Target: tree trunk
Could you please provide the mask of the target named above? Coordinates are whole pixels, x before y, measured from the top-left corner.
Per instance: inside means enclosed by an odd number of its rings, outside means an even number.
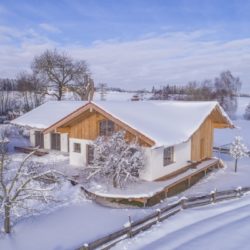
[[[4,211],[5,215],[4,220],[4,229],[5,233],[10,233],[11,229],[10,222],[10,203],[8,202],[6,202],[4,206]]]
[[[237,169],[238,159],[235,159],[235,172],[237,172]]]
[[[117,182],[116,175],[114,175],[113,178],[113,187],[116,188],[117,188],[118,184]]]
[[[58,89],[58,96],[57,97],[58,101],[61,101],[63,93],[63,85],[61,84],[59,84]]]

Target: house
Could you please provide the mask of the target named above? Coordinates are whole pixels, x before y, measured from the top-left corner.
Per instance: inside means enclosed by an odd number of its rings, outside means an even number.
[[[99,136],[108,136],[115,131],[120,130],[126,130],[126,139],[129,141],[136,139],[144,149],[146,158],[146,166],[144,171],[140,174],[140,178],[151,181],[165,178],[179,172],[192,162],[198,162],[208,158],[212,157],[214,128],[233,128],[233,124],[217,102],[188,102],[166,101],[144,101],[138,102],[124,101],[110,102],[108,101],[98,102],[68,101],[52,102],[48,102],[35,109],[12,121],[12,123],[30,127],[30,141],[33,146],[39,145],[46,149],[58,150],[69,153],[70,163],[73,166],[80,166],[84,167],[91,163],[93,156],[93,151],[92,142]]]

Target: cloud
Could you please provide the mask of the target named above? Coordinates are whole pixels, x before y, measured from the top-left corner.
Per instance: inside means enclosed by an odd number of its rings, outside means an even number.
[[[47,38],[42,36],[38,33],[32,29],[29,29],[21,31],[7,26],[0,26],[0,78],[9,77],[15,77],[17,73],[24,70],[28,70],[31,62],[34,56],[39,54],[43,52],[43,51],[47,49],[51,49],[58,46],[57,43]]]
[[[189,33],[175,32],[160,36],[156,36],[138,40],[126,42],[99,42],[90,48],[74,47],[67,48],[78,59],[85,58],[90,64],[97,82],[106,82],[112,85],[130,88],[150,88],[154,85],[173,84],[185,84],[189,81],[196,80],[210,79],[218,76],[221,71],[229,69],[234,74],[239,76],[246,85],[250,81],[250,77],[248,73],[248,66],[250,62],[250,39],[233,40],[229,42],[213,41],[204,39],[208,33],[198,31]]]
[[[45,37],[33,30],[29,30],[21,32],[4,27],[0,28],[0,38],[6,38],[0,41],[0,73],[1,77],[14,77],[16,73],[29,68],[30,63],[35,55],[42,53],[47,48],[51,49],[56,47],[67,52],[76,59],[86,60],[89,64],[96,83],[105,82],[109,85],[132,89],[144,88],[151,89],[153,85],[158,86],[165,84],[185,84],[189,81],[196,80],[211,79],[219,75],[221,71],[229,69],[234,75],[239,76],[243,83],[244,89],[250,91],[249,81],[250,82],[249,68],[250,62],[250,38],[240,39],[228,41],[222,41],[209,39],[209,32],[205,31],[185,32],[172,32],[159,35],[153,34],[131,41],[122,41],[115,39],[104,41],[93,42],[91,46],[64,44],[51,40]]]
[[[60,33],[61,31],[61,30],[53,25],[52,25],[48,23],[41,23],[39,24],[40,28],[41,28],[46,31],[48,32],[55,33]]]

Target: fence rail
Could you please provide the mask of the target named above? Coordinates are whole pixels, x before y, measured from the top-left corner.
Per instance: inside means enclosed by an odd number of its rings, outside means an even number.
[[[219,146],[214,146],[213,149],[213,151],[225,154],[230,154],[230,145],[232,144],[227,144],[222,146],[217,147]],[[245,152],[250,156],[250,151]]]
[[[82,247],[78,248],[78,250],[108,249],[124,239],[133,237],[139,233],[148,229],[155,224],[168,218],[174,215],[184,209],[192,208],[201,206],[225,200],[239,198],[245,193],[250,191],[250,187],[240,187],[235,189],[220,191],[213,191],[208,194],[199,196],[195,196],[186,198],[184,197],[176,202],[166,206],[158,209],[150,214],[142,218],[132,222],[130,216],[128,225],[110,234],[96,240],[83,245]]]

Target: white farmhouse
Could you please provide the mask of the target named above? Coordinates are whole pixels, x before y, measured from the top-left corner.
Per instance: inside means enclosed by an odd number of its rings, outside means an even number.
[[[52,101],[46,103],[35,109],[12,121],[12,123],[31,127],[30,140],[32,145],[51,150],[58,150],[69,153],[70,163],[73,166],[80,166],[85,167],[92,161],[93,153],[92,142],[99,136],[108,136],[115,131],[120,130],[125,130],[127,140],[130,141],[136,139],[145,150],[146,160],[146,167],[144,172],[140,173],[140,178],[149,181],[165,179],[178,174],[185,170],[194,162],[199,162],[212,157],[213,137],[215,128],[232,128],[233,124],[217,102],[187,102],[165,101],[144,101],[136,102],[124,101],[110,102],[106,101],[100,102],[66,101]]]

